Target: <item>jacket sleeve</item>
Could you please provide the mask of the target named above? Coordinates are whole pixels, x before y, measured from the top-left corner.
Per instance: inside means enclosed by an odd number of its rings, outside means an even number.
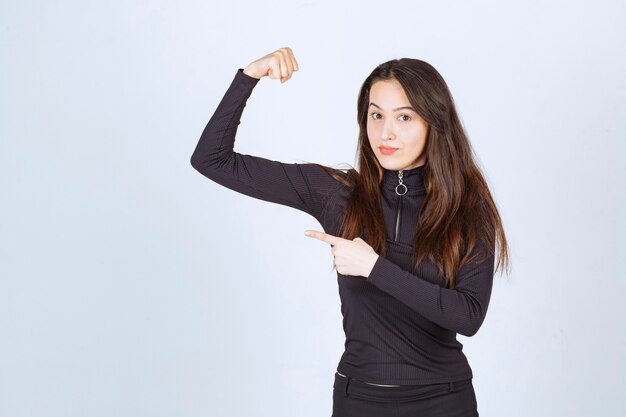
[[[254,198],[291,207],[306,212],[320,221],[326,197],[339,183],[317,165],[309,163],[287,163],[239,153],[234,151],[235,136],[245,105],[255,86],[261,80],[243,73],[243,68],[238,68],[234,78],[203,131],[190,160],[192,166],[203,175],[222,186]]]
[[[367,279],[367,281],[394,297],[424,317],[438,325],[468,337],[474,335],[482,325],[487,311],[491,294],[494,274],[495,257],[492,253],[484,261],[466,264],[460,268],[456,278],[456,284],[454,289],[448,289],[424,279],[403,269],[388,259],[380,255]],[[476,244],[474,251],[480,247]]]

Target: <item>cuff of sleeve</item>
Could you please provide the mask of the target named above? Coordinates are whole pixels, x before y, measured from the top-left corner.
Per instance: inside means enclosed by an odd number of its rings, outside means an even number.
[[[236,77],[242,82],[246,83],[250,85],[255,85],[261,80],[258,78],[256,78],[246,74],[243,72],[244,68],[238,68],[236,73]]]
[[[375,285],[380,281],[385,274],[385,265],[384,263],[385,259],[383,256],[379,255],[368,277],[367,276],[367,281],[368,281]]]

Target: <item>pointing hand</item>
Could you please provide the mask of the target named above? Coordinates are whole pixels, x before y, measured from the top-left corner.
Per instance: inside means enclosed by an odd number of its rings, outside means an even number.
[[[379,256],[372,247],[359,237],[355,238],[354,240],[350,240],[335,236],[323,232],[312,230],[306,230],[304,235],[318,239],[331,245],[335,265],[338,272],[343,275],[361,276],[368,277]]]

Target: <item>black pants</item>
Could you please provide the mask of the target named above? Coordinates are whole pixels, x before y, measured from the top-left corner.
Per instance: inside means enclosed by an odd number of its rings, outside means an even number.
[[[333,404],[332,417],[478,417],[477,404],[475,393],[471,379],[449,383],[392,387],[375,386],[349,377],[344,377],[336,373],[333,388]]]

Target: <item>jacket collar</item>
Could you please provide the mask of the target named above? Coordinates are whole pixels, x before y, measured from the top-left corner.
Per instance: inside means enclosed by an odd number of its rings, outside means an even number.
[[[417,195],[426,193],[425,178],[425,164],[408,170],[402,170],[402,183],[407,186],[407,191],[405,195]],[[383,180],[381,185],[386,192],[390,192],[396,195],[396,186],[400,184],[399,175],[399,170],[384,170]],[[403,193],[404,191],[404,187],[398,187],[398,192]]]

